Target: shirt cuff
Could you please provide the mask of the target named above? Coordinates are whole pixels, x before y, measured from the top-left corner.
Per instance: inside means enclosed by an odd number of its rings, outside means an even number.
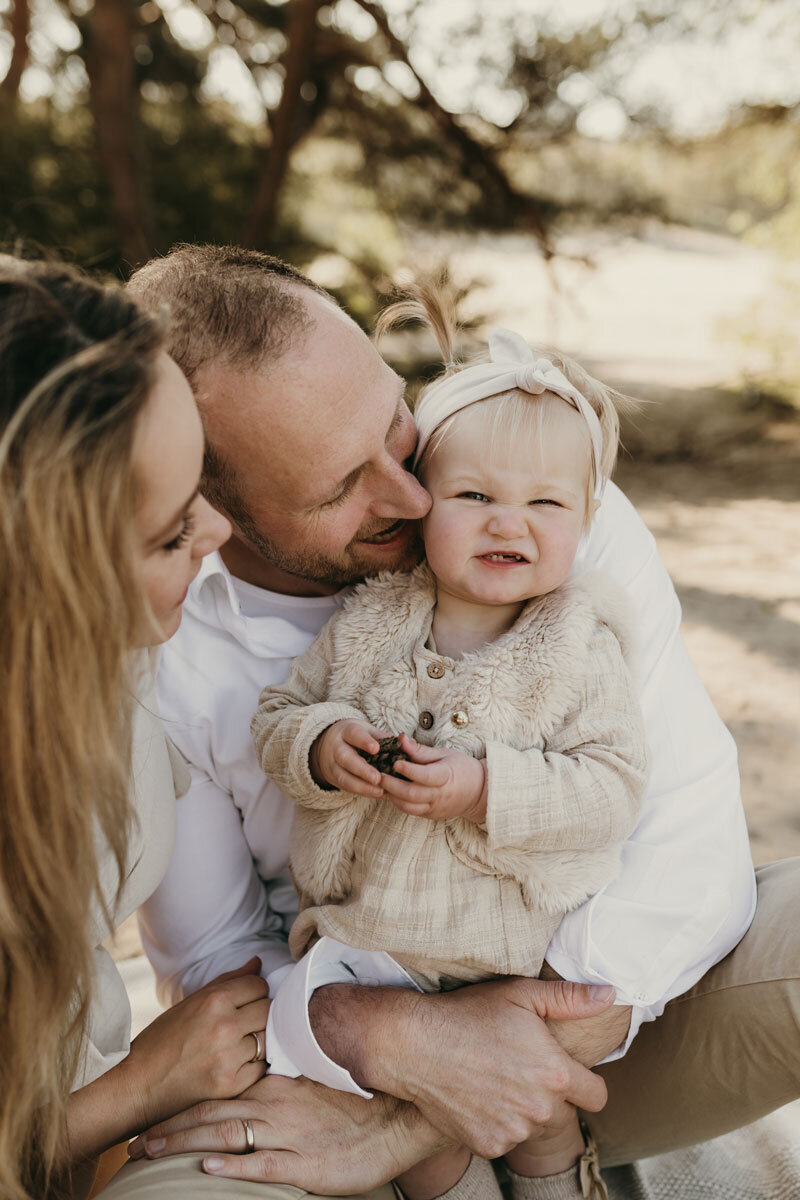
[[[546,955],[546,961],[561,977],[577,983],[590,984],[610,984],[616,988],[615,1006],[629,1006],[631,1010],[631,1018],[628,1032],[623,1042],[596,1065],[602,1065],[624,1057],[637,1035],[642,1024],[654,1020],[662,1014],[666,1005],[666,1000],[657,999],[649,1004],[642,1003],[641,993],[635,996],[630,995],[625,989],[615,984],[614,981],[584,965],[583,969],[577,969],[574,961],[560,954],[551,943]]]
[[[308,1002],[315,989],[330,984],[400,987],[420,991],[419,987],[402,967],[387,953],[355,949],[328,937],[322,937],[299,962],[281,967],[268,976],[271,1003],[266,1031],[266,1055],[269,1065],[268,1072],[294,1078],[302,1076],[329,1087],[370,1099],[373,1094],[359,1087],[347,1070],[328,1057],[318,1044],[311,1027],[308,1012]]]
[[[629,1029],[625,1040],[614,1050],[607,1055],[597,1066],[612,1062],[623,1057],[627,1052],[637,1035],[642,1024],[655,1019],[663,1012],[664,1005],[653,1008],[631,1005],[631,1017]],[[618,999],[615,1003],[619,1004],[626,1003]]]

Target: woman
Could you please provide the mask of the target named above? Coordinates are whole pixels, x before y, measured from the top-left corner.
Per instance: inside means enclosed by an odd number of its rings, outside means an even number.
[[[192,394],[180,370],[162,349],[162,329],[118,289],[104,288],[62,265],[23,262],[3,255],[0,259],[0,673],[4,688],[0,741],[0,981],[3,1021],[0,1043],[0,1195],[15,1200],[47,1193],[85,1195],[99,1153],[202,1098],[236,1095],[264,1074],[259,1056],[268,1003],[257,959],[213,983],[160,1017],[130,1045],[130,1014],[125,989],[101,941],[155,889],[170,854],[174,814],[174,785],[186,773],[152,713],[150,655],[132,652],[168,639],[180,623],[182,602],[202,560],[228,537],[230,525],[197,494],[203,455],[202,430]]]

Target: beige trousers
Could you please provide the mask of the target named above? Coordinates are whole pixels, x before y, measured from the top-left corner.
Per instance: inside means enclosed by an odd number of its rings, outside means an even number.
[[[598,1143],[602,1166],[616,1165],[710,1139],[752,1121],[800,1096],[800,858],[772,864],[758,871],[758,906],[753,925],[737,948],[690,991],[669,1004],[659,1021],[644,1026],[625,1058],[600,1069],[609,1087],[609,1101],[603,1112],[586,1118]],[[142,1200],[146,1197],[183,1200],[196,1195],[208,1200],[236,1200],[240,1197],[258,1197],[262,1200],[286,1200],[306,1194],[295,1188],[215,1179],[200,1172],[200,1155],[129,1165],[100,1193],[102,1200]],[[393,1191],[385,1187],[370,1194],[372,1200],[393,1200]]]

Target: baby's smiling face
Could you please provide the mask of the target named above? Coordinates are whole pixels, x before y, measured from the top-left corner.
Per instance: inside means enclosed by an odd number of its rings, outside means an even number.
[[[484,605],[512,605],[556,589],[569,574],[586,520],[588,478],[590,470],[590,446],[583,418],[559,397],[547,395],[536,399],[543,408],[540,438],[531,426],[525,435],[507,439],[492,436],[492,403],[477,403],[461,412],[424,467],[422,480],[432,497],[432,507],[422,523],[427,558],[440,589],[461,600]]]

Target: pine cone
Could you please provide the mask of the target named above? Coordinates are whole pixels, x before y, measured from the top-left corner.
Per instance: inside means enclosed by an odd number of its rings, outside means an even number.
[[[401,747],[399,737],[395,736],[389,736],[378,740],[380,749],[374,755],[358,748],[357,752],[369,763],[382,773],[400,778],[405,777],[397,774],[393,769],[396,762],[407,757]]]

